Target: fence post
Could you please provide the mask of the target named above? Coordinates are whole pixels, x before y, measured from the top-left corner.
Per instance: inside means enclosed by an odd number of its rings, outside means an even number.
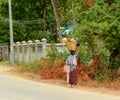
[[[19,56],[20,50],[19,52],[20,47],[19,49],[21,43],[20,42],[16,42],[17,46],[17,50],[16,57],[17,57],[16,61],[20,62],[20,54]],[[14,52],[14,54],[15,54],[15,53]]]
[[[23,47],[27,44],[25,40],[24,42],[23,40],[22,45],[23,43],[22,48],[22,62],[26,61],[25,60],[25,47]]]
[[[46,52],[47,44],[46,42],[48,41],[44,38],[40,41],[42,41],[42,53],[43,55],[41,56],[46,56]]]
[[[29,53],[29,61],[33,60],[32,59],[32,47],[33,41],[29,40],[28,42],[29,46],[28,47],[29,51],[28,49]]]
[[[2,48],[2,59],[5,60],[5,54],[4,45]]]
[[[38,48],[37,44],[41,43],[40,42],[39,40],[35,40],[35,57],[37,60],[38,56]]]

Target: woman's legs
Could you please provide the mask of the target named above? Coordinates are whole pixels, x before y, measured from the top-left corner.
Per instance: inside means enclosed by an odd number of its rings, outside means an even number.
[[[74,71],[70,72],[70,75],[69,82],[72,88],[74,86],[72,85],[77,85],[77,77],[76,68]]]

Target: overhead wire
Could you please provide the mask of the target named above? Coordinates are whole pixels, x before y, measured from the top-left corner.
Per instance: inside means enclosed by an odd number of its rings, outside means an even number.
[[[13,20],[15,19],[11,20],[15,23],[19,24],[23,23],[24,24],[39,24],[39,23],[44,21],[44,19],[32,20]],[[46,19],[45,18],[46,22],[51,22],[55,21],[55,18],[48,18],[50,19]],[[7,18],[0,16],[0,20],[1,19],[5,21],[9,21],[9,18]]]

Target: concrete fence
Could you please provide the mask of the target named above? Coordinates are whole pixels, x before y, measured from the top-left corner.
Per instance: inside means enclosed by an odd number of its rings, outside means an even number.
[[[2,44],[4,45],[0,45],[0,61],[4,60],[8,60],[9,58],[9,46],[6,44]]]
[[[18,42],[14,43],[14,56],[15,62],[30,62],[36,59],[38,59],[42,57],[45,57],[46,55],[46,49],[49,49],[51,44],[47,44],[47,41],[44,37],[41,41],[37,40],[33,41],[35,42],[31,41],[25,42],[27,41]],[[4,45],[0,46],[0,60],[9,60],[9,46],[7,45]],[[66,45],[63,43],[57,43],[55,44],[58,51],[61,52],[67,51]]]

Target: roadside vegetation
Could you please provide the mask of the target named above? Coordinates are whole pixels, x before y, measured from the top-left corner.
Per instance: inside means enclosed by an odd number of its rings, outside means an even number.
[[[46,38],[48,43],[54,42],[55,43],[60,42],[61,35],[60,31],[60,27],[65,27],[70,24],[74,24],[71,29],[69,34],[67,34],[67,38],[77,38],[80,42],[80,49],[79,60],[80,64],[77,66],[78,84],[84,83],[88,85],[92,82],[96,81],[96,82],[104,84],[106,82],[110,84],[117,89],[120,89],[120,0],[55,0],[49,0],[38,0],[32,1],[28,0],[20,1],[12,0],[13,12],[13,30],[14,42],[31,40],[33,41],[37,39],[40,40],[43,38]],[[47,53],[46,57],[33,61],[29,63],[17,63],[18,67],[17,67],[22,73],[29,72],[37,75],[41,79],[45,79],[66,80],[66,75],[63,71],[63,67],[66,59],[70,52],[65,52],[61,53],[57,51],[56,47],[53,44],[50,49],[46,51]],[[0,44],[10,44],[9,31],[9,19],[8,4],[8,0],[1,0],[0,3],[0,40]]]
[[[85,84],[89,86],[97,86],[94,82],[98,84],[98,88],[100,83],[101,85],[102,83],[103,88],[105,84],[105,87],[110,88],[118,89],[119,84],[120,80],[119,71],[115,69],[109,69],[108,65],[105,62],[107,61],[103,61],[106,59],[102,59],[103,55],[94,55],[94,56],[88,63],[88,59],[84,60],[84,63],[81,59],[80,62],[80,63],[77,67],[78,85]],[[35,74],[36,74],[37,77],[39,77],[39,79],[45,79],[50,80],[48,79],[58,80],[62,80],[66,81],[66,73],[63,72],[63,69],[65,62],[66,59],[69,54],[69,52],[59,53],[54,45],[54,43],[47,52],[47,56],[36,61],[34,61],[30,63],[26,63],[18,64],[18,68],[22,73],[29,72]],[[88,58],[92,58],[88,56],[89,54],[89,53],[83,56],[81,56],[83,52],[79,53],[80,59]],[[107,57],[107,52],[106,55]],[[107,87],[106,85],[107,82]]]

